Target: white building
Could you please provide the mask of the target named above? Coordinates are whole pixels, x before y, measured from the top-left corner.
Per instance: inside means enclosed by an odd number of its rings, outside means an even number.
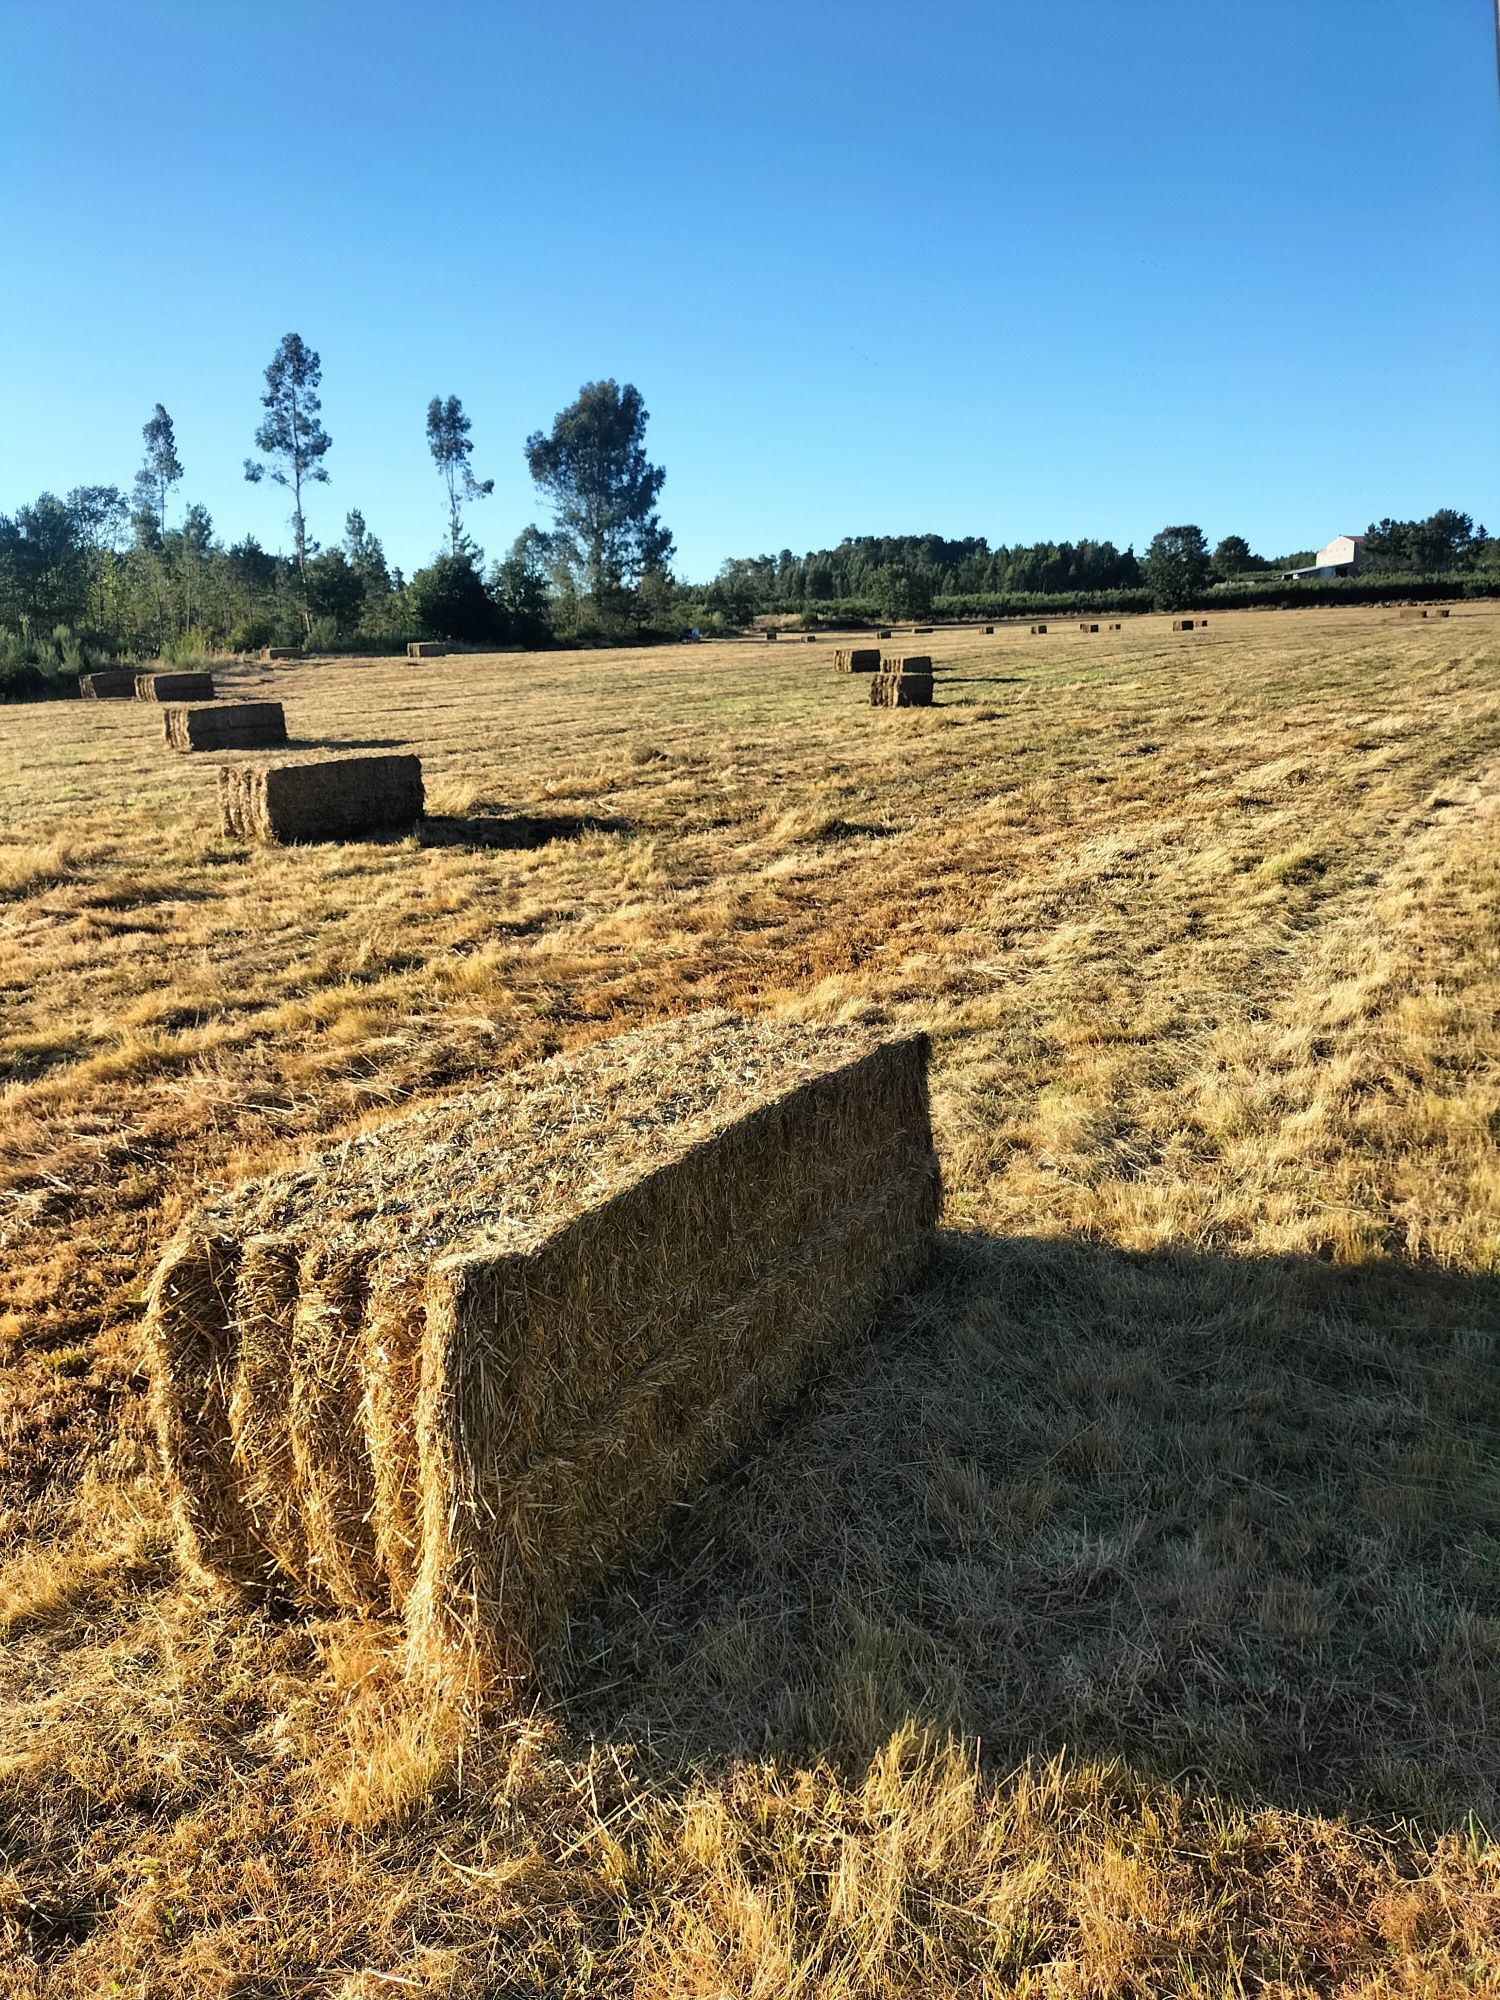
[[[1285,573],[1284,580],[1333,577],[1355,573],[1362,565],[1364,557],[1364,536],[1343,534],[1335,537],[1317,555],[1312,566]]]

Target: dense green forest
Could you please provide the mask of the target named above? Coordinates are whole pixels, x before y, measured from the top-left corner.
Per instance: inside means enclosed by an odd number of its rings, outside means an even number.
[[[634,385],[597,381],[523,446],[529,471],[552,516],[549,526],[526,525],[502,557],[488,565],[465,520],[495,485],[473,474],[471,425],[458,396],[433,397],[425,415],[444,545],[428,564],[405,578],[357,507],[347,512],[341,540],[323,548],[307,532],[305,488],[328,482],[331,439],[320,421],[320,357],[295,334],[285,336],[268,367],[247,480],[277,484],[291,497],[291,553],[269,552],[253,536],[226,545],[202,505],[177,499],[186,478],[169,412],[158,403],[142,429],[143,459],[128,490],[109,483],[44,494],[0,517],[0,698],[66,692],[76,671],[112,658],[184,660],[300,642],[317,651],[392,650],[411,638],[438,638],[476,646],[539,645],[739,630],[768,619],[809,623],[1021,615],[1033,609],[1160,610],[1206,601],[1252,604],[1500,591],[1500,544],[1466,514],[1446,508],[1421,521],[1380,520],[1369,527],[1360,578],[1287,585],[1283,573],[1311,561],[1309,550],[1262,558],[1237,534],[1212,546],[1195,524],[1164,528],[1142,555],[1103,539],[992,546],[984,537],[854,536],[831,548],[729,559],[711,581],[693,584],[672,574],[673,542],[656,509],[666,473],[645,457],[646,409]]]

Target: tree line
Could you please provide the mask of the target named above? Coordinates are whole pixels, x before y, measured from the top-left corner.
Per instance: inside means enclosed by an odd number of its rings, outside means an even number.
[[[491,645],[740,629],[761,618],[887,619],[1015,613],[1036,602],[1110,609],[1182,608],[1211,591],[1260,602],[1285,571],[1311,564],[1312,551],[1263,558],[1235,533],[1212,546],[1196,524],[1163,528],[1141,557],[1104,539],[993,546],[983,537],[856,535],[828,548],[729,559],[705,587],[673,577],[674,542],[657,509],[666,472],[646,456],[647,409],[635,385],[597,380],[522,446],[531,477],[552,518],[546,528],[530,523],[490,565],[468,529],[474,509],[494,494],[494,479],[476,476],[472,424],[457,394],[430,398],[424,432],[437,479],[443,547],[406,579],[356,506],[346,513],[342,539],[324,548],[308,533],[307,491],[329,482],[332,439],[322,421],[320,356],[296,332],[285,335],[267,366],[245,479],[278,487],[290,498],[291,554],[268,552],[254,535],[226,545],[203,506],[176,500],[187,476],[168,409],[158,402],[142,427],[143,457],[129,488],[97,484],[41,497],[0,518],[0,693],[34,691],[39,677],[117,657],[183,658],[302,642],[321,650],[390,648],[416,636]],[[1365,534],[1367,578],[1449,580],[1500,590],[1500,544],[1466,513],[1443,508],[1424,520],[1380,519]]]
[[[0,668],[78,668],[105,658],[152,654],[169,658],[302,642],[321,647],[394,645],[408,637],[439,637],[482,644],[543,643],[554,634],[626,632],[667,616],[673,603],[673,540],[656,506],[666,473],[646,456],[647,409],[635,385],[606,380],[585,384],[570,407],[524,441],[526,464],[553,517],[547,529],[529,524],[491,566],[468,531],[467,512],[493,493],[494,481],[474,474],[472,423],[457,395],[433,396],[426,409],[426,439],[442,494],[446,546],[408,580],[391,563],[359,508],[347,512],[341,541],[322,548],[308,530],[308,489],[329,482],[332,440],[321,419],[321,358],[297,333],[287,334],[268,364],[246,480],[280,487],[290,499],[291,555],[269,552],[254,535],[226,546],[201,504],[175,505],[186,476],[170,412],[159,402],[142,428],[143,457],[130,488],[100,484],[42,496],[0,519]]]

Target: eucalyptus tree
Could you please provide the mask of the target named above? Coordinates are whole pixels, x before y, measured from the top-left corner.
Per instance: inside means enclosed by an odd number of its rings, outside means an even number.
[[[322,462],[332,443],[320,420],[321,363],[319,355],[294,332],[284,336],[265,372],[266,389],[260,400],[266,413],[255,433],[255,446],[273,462],[268,466],[247,458],[244,465],[245,479],[255,484],[265,477],[292,491],[295,556],[299,577],[305,581],[308,546],[303,498],[304,485],[328,482],[328,472]]]
[[[472,502],[490,495],[494,487],[494,480],[476,481],[469,463],[473,448],[470,436],[472,425],[457,396],[451,395],[445,399],[433,396],[427,408],[426,431],[430,452],[446,487],[449,506],[450,555],[460,555],[463,539],[460,500]]]

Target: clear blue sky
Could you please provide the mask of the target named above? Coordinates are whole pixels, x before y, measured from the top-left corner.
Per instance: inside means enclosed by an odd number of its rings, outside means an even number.
[[[859,532],[985,533],[993,542],[1097,535],[1141,546],[1160,525],[1190,520],[1276,555],[1391,514],[1466,507],[1500,533],[1500,121],[1490,0],[990,0],[990,4],[661,0],[385,4],[385,0],[0,0],[0,383],[0,509],[87,482],[130,484],[153,403],[174,416],[189,498],[208,505],[220,534],[288,546],[283,494],[243,483],[265,362],[290,328],[322,353],[331,484],[310,497],[311,532],[332,543],[355,505],[408,571],[440,544],[445,510],[422,430],[428,397],[457,392],[474,420],[475,471],[497,482],[471,526],[492,557],[540,510],[521,445],[595,376],[635,381],[645,397],[681,574],[705,578],[726,555],[822,545]]]

